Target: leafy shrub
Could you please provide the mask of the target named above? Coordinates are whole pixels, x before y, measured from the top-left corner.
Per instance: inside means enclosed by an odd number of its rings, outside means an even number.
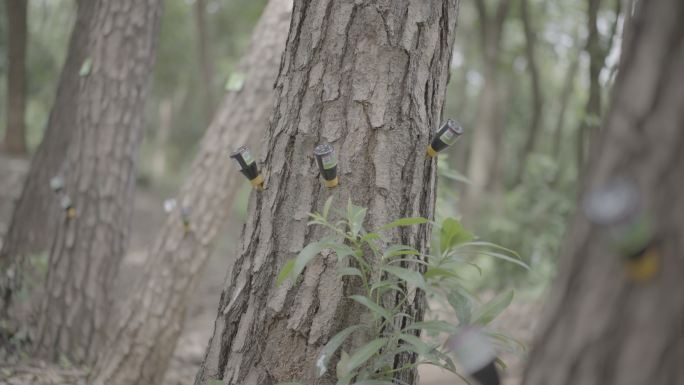
[[[310,262],[325,249],[335,251],[338,264],[338,276],[360,281],[364,294],[350,296],[349,300],[357,302],[365,308],[367,317],[359,317],[365,321],[346,327],[331,338],[321,351],[315,365],[316,376],[320,377],[329,371],[332,360],[340,349],[339,358],[335,370],[339,385],[394,385],[395,372],[412,369],[421,364],[435,365],[461,376],[447,351],[437,342],[427,342],[419,338],[421,332],[455,334],[460,326],[471,325],[486,326],[512,302],[513,292],[509,291],[483,304],[463,287],[459,271],[464,264],[471,264],[472,257],[486,255],[528,268],[517,253],[497,245],[478,240],[454,218],[447,218],[439,224],[433,223],[438,251],[427,256],[409,245],[390,243],[382,233],[399,227],[419,225],[426,226],[429,221],[424,218],[403,218],[382,226],[372,233],[362,228],[367,209],[348,202],[345,213],[332,208],[332,199],[327,200],[322,213],[311,213],[309,225],[323,226],[332,234],[305,246],[298,255],[284,266],[277,279],[278,285],[288,278],[295,281]],[[449,304],[458,317],[458,323],[442,320],[415,320],[400,309],[420,290],[431,297]],[[371,337],[366,344],[349,353],[342,349],[346,340],[356,333]],[[392,368],[395,356],[408,353],[417,358],[412,363],[400,368]],[[501,333],[490,333],[490,337],[510,345],[513,341]],[[331,211],[343,218],[335,221],[331,220]],[[406,317],[412,322],[395,322]],[[399,298],[398,303],[387,298]]]

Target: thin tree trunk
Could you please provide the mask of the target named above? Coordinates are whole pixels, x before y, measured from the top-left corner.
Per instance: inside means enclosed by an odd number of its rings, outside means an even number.
[[[587,169],[586,192],[616,175],[630,177],[639,188],[644,212],[651,217],[657,246],[661,259],[659,273],[649,281],[638,283],[627,279],[623,258],[610,248],[604,231],[589,222],[581,212],[576,216],[566,249],[562,256],[547,316],[531,355],[524,383],[528,385],[664,385],[684,383],[684,293],[681,274],[684,268],[684,202],[681,198],[681,187],[684,183],[684,129],[684,111],[681,104],[684,99],[684,29],[681,21],[684,17],[684,3],[678,0],[652,0],[642,9],[634,21],[634,34],[630,39],[626,57],[622,59],[613,95],[614,99],[598,144]]]
[[[541,77],[535,54],[536,39],[529,8],[529,0],[521,0],[521,8],[522,22],[526,41],[525,48],[528,69],[530,77],[532,94],[531,115],[531,119],[524,144],[520,156],[520,162],[514,184],[517,185],[522,181],[529,157],[534,150],[539,134],[539,129],[542,122],[543,100],[540,78]]]
[[[568,105],[573,91],[579,66],[579,51],[578,54],[571,62],[567,70],[559,102],[559,110],[553,136],[551,154],[553,156],[558,156],[561,151],[561,143],[562,141]]]
[[[67,56],[60,78],[56,96],[42,141],[33,157],[20,197],[15,205],[4,242],[0,251],[0,273],[7,278],[1,286],[3,307],[6,310],[11,304],[13,295],[17,292],[21,284],[25,256],[42,252],[48,249],[52,240],[59,212],[59,203],[49,185],[50,179],[59,174],[64,174],[63,166],[74,129],[78,105],[77,100],[79,85],[79,70],[85,60],[89,26],[94,14],[93,1],[79,1],[76,21],[70,39]]]
[[[464,220],[469,221],[473,220],[480,208],[482,196],[492,183],[492,172],[495,168],[496,157],[498,150],[495,144],[496,131],[502,119],[501,111],[498,94],[499,90],[499,62],[501,46],[500,46],[502,31],[508,12],[510,0],[500,0],[493,15],[489,15],[484,0],[475,1],[481,26],[480,37],[482,43],[484,67],[484,85],[479,98],[479,104],[474,127],[472,143],[468,165],[468,178],[471,183],[467,186],[463,208],[463,214]]]
[[[255,140],[255,134],[262,133],[273,105],[273,89],[288,30],[292,5],[291,0],[271,0],[256,27],[249,52],[242,59],[238,67],[246,74],[245,86],[241,91],[228,94],[204,137],[198,154],[177,199],[181,206],[190,207],[192,211],[189,233],[185,234],[179,212],[172,213],[158,235],[144,267],[143,278],[129,303],[123,306],[122,316],[104,354],[99,358],[92,377],[92,383],[111,385],[157,384],[161,382],[183,326],[186,308],[197,283],[198,276],[210,254],[218,231],[229,217],[231,203],[241,184],[246,183],[245,179],[233,166],[228,156],[234,147]]]
[[[38,354],[53,359],[63,354],[75,362],[93,362],[103,340],[105,324],[111,313],[110,289],[127,245],[132,209],[137,153],[143,132],[142,126],[143,108],[155,54],[161,8],[160,0],[121,0],[114,2],[99,0],[93,2],[95,11],[88,31],[87,48],[90,70],[80,78],[75,102],[80,106],[76,112],[74,141],[70,148],[66,165],[68,170],[64,194],[69,196],[77,215],[72,218],[62,214],[49,257],[49,268],[46,283],[46,293],[40,316],[36,349]]]
[[[8,20],[8,40],[7,61],[8,65],[7,82],[7,123],[4,141],[6,151],[16,154],[23,154],[27,153],[26,142],[26,127],[25,123],[27,78],[26,67],[26,52],[28,31],[27,24],[27,8],[28,0],[6,0],[6,9]]]
[[[571,62],[567,71],[559,103],[559,110],[553,136],[552,143],[551,156],[555,157],[560,160],[554,176],[553,179],[553,184],[557,183],[565,169],[562,164],[563,147],[561,145],[563,139],[565,123],[566,123],[566,115],[571,96],[573,91],[579,66],[579,51],[578,54]]]
[[[425,156],[431,134],[440,122],[452,51],[458,4],[455,0],[415,0],[404,2],[339,2],[327,0],[298,1],[294,5],[292,22],[276,88],[276,105],[262,155],[267,190],[252,195],[237,262],[222,294],[212,339],[195,383],[206,384],[212,379],[221,379],[229,385],[272,385],[280,381],[297,380],[307,384],[332,384],[336,381],[329,374],[318,380],[313,378],[315,360],[322,346],[341,328],[358,321],[360,310],[344,297],[355,290],[337,278],[332,256],[315,260],[305,271],[301,286],[288,283],[276,287],[275,282],[279,269],[307,243],[321,236],[322,231],[307,226],[308,212],[321,209],[327,197],[333,195],[337,205],[352,201],[369,209],[365,225],[371,228],[406,215],[433,218],[435,193],[435,163]],[[330,142],[337,150],[340,186],[331,191],[323,187],[312,151],[316,144]],[[429,230],[425,225],[395,233],[396,238],[425,252],[428,248]],[[419,294],[403,311],[422,318],[423,298]],[[416,383],[414,371],[404,371],[397,377],[408,383]],[[396,366],[404,365],[411,358],[403,356],[394,361]]]
[[[203,94],[206,120],[207,123],[211,122],[214,115],[214,107],[215,107],[212,89],[213,81],[213,68],[209,44],[209,38],[207,32],[205,16],[206,9],[205,4],[205,0],[196,0],[195,9],[196,24],[198,44],[198,56],[202,81]]]
[[[599,81],[600,74],[605,65],[606,58],[610,52],[617,29],[618,20],[621,12],[621,0],[615,0],[615,19],[612,25],[608,38],[602,42],[598,29],[598,14],[600,10],[601,0],[588,0],[588,29],[589,33],[587,38],[586,49],[590,59],[589,72],[589,97],[586,104],[585,113],[585,117],[578,131],[577,154],[578,170],[581,172],[584,168],[591,139],[598,136],[598,131],[602,118],[602,88]]]
[[[156,178],[160,178],[165,175],[167,163],[166,151],[169,135],[171,131],[172,123],[174,101],[173,98],[164,98],[159,103],[158,111],[159,123],[155,137],[154,144],[154,152],[151,161],[151,167],[152,173]]]

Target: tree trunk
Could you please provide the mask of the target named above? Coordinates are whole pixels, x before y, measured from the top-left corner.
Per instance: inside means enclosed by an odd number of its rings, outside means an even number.
[[[79,1],[76,21],[70,39],[67,56],[60,78],[55,100],[42,141],[33,157],[20,197],[15,206],[0,254],[0,272],[7,278],[1,286],[3,307],[5,310],[10,306],[13,296],[19,289],[23,273],[24,257],[30,254],[36,254],[44,251],[50,246],[56,225],[59,204],[49,184],[51,178],[64,172],[63,166],[71,139],[76,119],[76,112],[78,107],[77,98],[79,86],[79,70],[86,57],[86,48],[89,34],[90,22],[94,16],[93,1]]]
[[[214,114],[213,81],[213,68],[209,45],[209,38],[207,32],[205,16],[206,9],[205,6],[205,0],[196,0],[195,8],[196,24],[198,44],[198,53],[199,65],[202,79],[202,83],[206,121],[207,125],[211,121]]]
[[[174,98],[167,98],[160,100],[158,110],[159,122],[155,136],[154,143],[154,150],[151,161],[151,171],[155,178],[160,179],[165,175],[167,166],[167,158],[166,156],[168,141],[172,126],[173,109],[174,103]]]
[[[553,134],[552,145],[550,156],[555,157],[559,160],[552,181],[552,186],[560,181],[562,174],[567,170],[563,165],[564,148],[561,144],[563,140],[566,120],[566,115],[574,87],[579,66],[579,51],[576,55],[570,64],[566,74],[565,79],[561,93],[559,104],[559,110],[555,127]]]
[[[661,267],[654,279],[638,283],[627,278],[623,257],[612,251],[605,239],[604,231],[589,222],[581,212],[576,216],[568,245],[562,257],[547,316],[530,359],[525,381],[525,385],[618,385],[664,385],[684,383],[684,368],[681,364],[684,353],[684,295],[681,273],[684,268],[684,202],[681,198],[681,187],[684,183],[684,129],[684,115],[682,105],[684,98],[684,32],[681,21],[684,17],[684,3],[678,0],[653,0],[641,9],[634,22],[634,31],[616,80],[613,103],[587,171],[586,192],[615,175],[630,177],[640,189],[642,205],[652,221]]]
[[[483,193],[490,187],[492,180],[492,173],[496,166],[497,149],[495,143],[498,129],[502,119],[502,115],[498,95],[500,88],[498,77],[499,73],[500,44],[503,27],[509,8],[510,0],[500,0],[493,16],[488,14],[484,0],[477,0],[475,3],[477,7],[481,27],[480,36],[482,42],[484,69],[484,85],[479,98],[479,104],[473,131],[472,146],[468,163],[468,178],[471,182],[466,189],[463,207],[463,216],[466,221],[472,220],[479,210]]]
[[[332,384],[336,381],[329,374],[319,380],[313,378],[315,360],[322,346],[341,328],[358,321],[360,310],[344,297],[355,289],[337,279],[334,257],[317,259],[305,271],[301,285],[284,284],[276,288],[275,281],[280,268],[309,242],[323,235],[319,229],[307,227],[308,212],[321,209],[326,198],[333,195],[338,206],[350,200],[369,209],[365,226],[374,228],[391,220],[407,216],[433,217],[435,193],[435,164],[425,154],[431,135],[440,122],[453,44],[458,4],[456,0],[375,1],[360,3],[324,0],[298,1],[294,5],[292,22],[276,88],[276,106],[266,137],[268,141],[262,153],[266,191],[252,194],[238,258],[222,294],[214,330],[204,361],[196,378],[196,384],[206,384],[212,379],[221,379],[229,385],[272,385],[280,381],[297,380],[307,384]],[[323,187],[312,149],[321,142],[330,142],[337,150],[340,186],[331,191]],[[424,251],[428,248],[429,232],[426,226],[396,232],[397,239]],[[418,296],[403,310],[421,319],[423,306],[422,296]],[[400,378],[408,383],[416,382],[414,372],[400,372]],[[394,361],[399,367],[407,362],[404,357]]]
[[[26,52],[28,31],[27,26],[27,6],[28,0],[6,0],[6,9],[8,20],[8,42],[7,61],[8,65],[7,82],[7,123],[4,140],[5,148],[8,152],[16,154],[23,154],[27,153],[26,142],[25,123],[27,78],[26,69]]]
[[[143,109],[155,55],[161,4],[160,0],[121,0],[114,2],[99,0],[94,2],[94,14],[91,20],[86,49],[91,68],[80,77],[75,103],[80,106],[76,112],[74,141],[71,146],[66,164],[68,172],[64,192],[69,197],[76,211],[75,218],[63,213],[55,237],[50,254],[45,298],[40,316],[37,342],[36,346],[38,354],[54,359],[63,353],[74,362],[92,362],[103,340],[104,326],[111,313],[110,289],[127,245],[132,210],[137,152],[143,133],[142,125]]]
[[[520,162],[514,184],[517,185],[522,181],[529,157],[534,150],[539,134],[539,129],[542,122],[543,99],[540,81],[541,77],[535,54],[536,39],[529,8],[529,0],[521,0],[521,8],[522,22],[526,41],[525,48],[528,71],[530,75],[531,87],[532,92],[531,119],[526,138],[519,157]]]
[[[161,382],[183,326],[187,304],[197,284],[198,275],[210,255],[217,233],[229,216],[231,203],[241,184],[246,183],[245,179],[232,165],[228,156],[235,146],[246,144],[268,124],[268,117],[273,105],[273,89],[288,30],[292,5],[291,0],[271,0],[256,27],[249,52],[242,59],[238,67],[246,74],[245,86],[241,91],[228,94],[204,137],[198,154],[177,199],[181,206],[191,207],[192,215],[189,232],[185,234],[179,212],[172,213],[159,234],[144,267],[143,278],[129,303],[124,306],[121,318],[104,354],[100,357],[93,373],[92,382],[96,384],[116,385],[157,384]]]

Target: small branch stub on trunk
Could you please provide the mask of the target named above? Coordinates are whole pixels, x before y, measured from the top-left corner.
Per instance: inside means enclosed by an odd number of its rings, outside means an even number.
[[[325,187],[333,188],[339,185],[339,178],[337,175],[337,161],[334,149],[331,144],[321,144],[314,149],[314,153],[322,178],[323,176]]]
[[[427,150],[427,154],[429,157],[433,157],[437,155],[437,153],[454,144],[463,133],[463,128],[458,123],[453,120],[449,119],[442,125],[435,135]]]
[[[264,178],[260,173],[256,162],[252,156],[250,150],[245,146],[241,146],[230,156],[236,163],[240,169],[241,173],[249,180],[253,187],[260,191],[263,191]]]

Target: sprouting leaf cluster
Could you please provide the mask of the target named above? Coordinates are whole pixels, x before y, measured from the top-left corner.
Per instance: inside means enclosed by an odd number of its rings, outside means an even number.
[[[284,265],[277,279],[278,285],[289,278],[294,282],[310,262],[325,250],[333,251],[337,258],[339,277],[358,285],[359,293],[347,297],[366,312],[359,323],[348,326],[331,338],[320,352],[314,369],[318,378],[334,371],[338,385],[388,385],[397,383],[396,374],[423,364],[435,365],[461,376],[448,351],[437,341],[430,342],[420,338],[422,332],[432,335],[455,334],[461,326],[472,325],[486,326],[512,302],[513,292],[509,291],[481,305],[475,296],[464,289],[459,271],[477,255],[487,255],[527,268],[527,264],[513,251],[494,244],[478,240],[455,219],[447,218],[440,225],[419,217],[402,218],[382,226],[373,232],[366,231],[363,225],[367,209],[348,202],[346,211],[333,209],[331,198],[326,201],[322,213],[311,213],[309,225],[323,226],[331,235],[306,245],[296,257]],[[440,249],[429,254],[408,245],[389,242],[389,232],[401,227],[433,225]],[[405,312],[405,305],[415,299],[419,291],[450,305],[457,316],[457,320],[420,320]],[[364,345],[355,347],[350,351],[345,350],[347,341],[358,332],[367,341]],[[401,354],[409,355],[414,358],[403,367],[394,367],[395,357]],[[510,339],[501,333],[490,333],[491,337],[510,344]],[[334,213],[341,219],[333,220]]]

